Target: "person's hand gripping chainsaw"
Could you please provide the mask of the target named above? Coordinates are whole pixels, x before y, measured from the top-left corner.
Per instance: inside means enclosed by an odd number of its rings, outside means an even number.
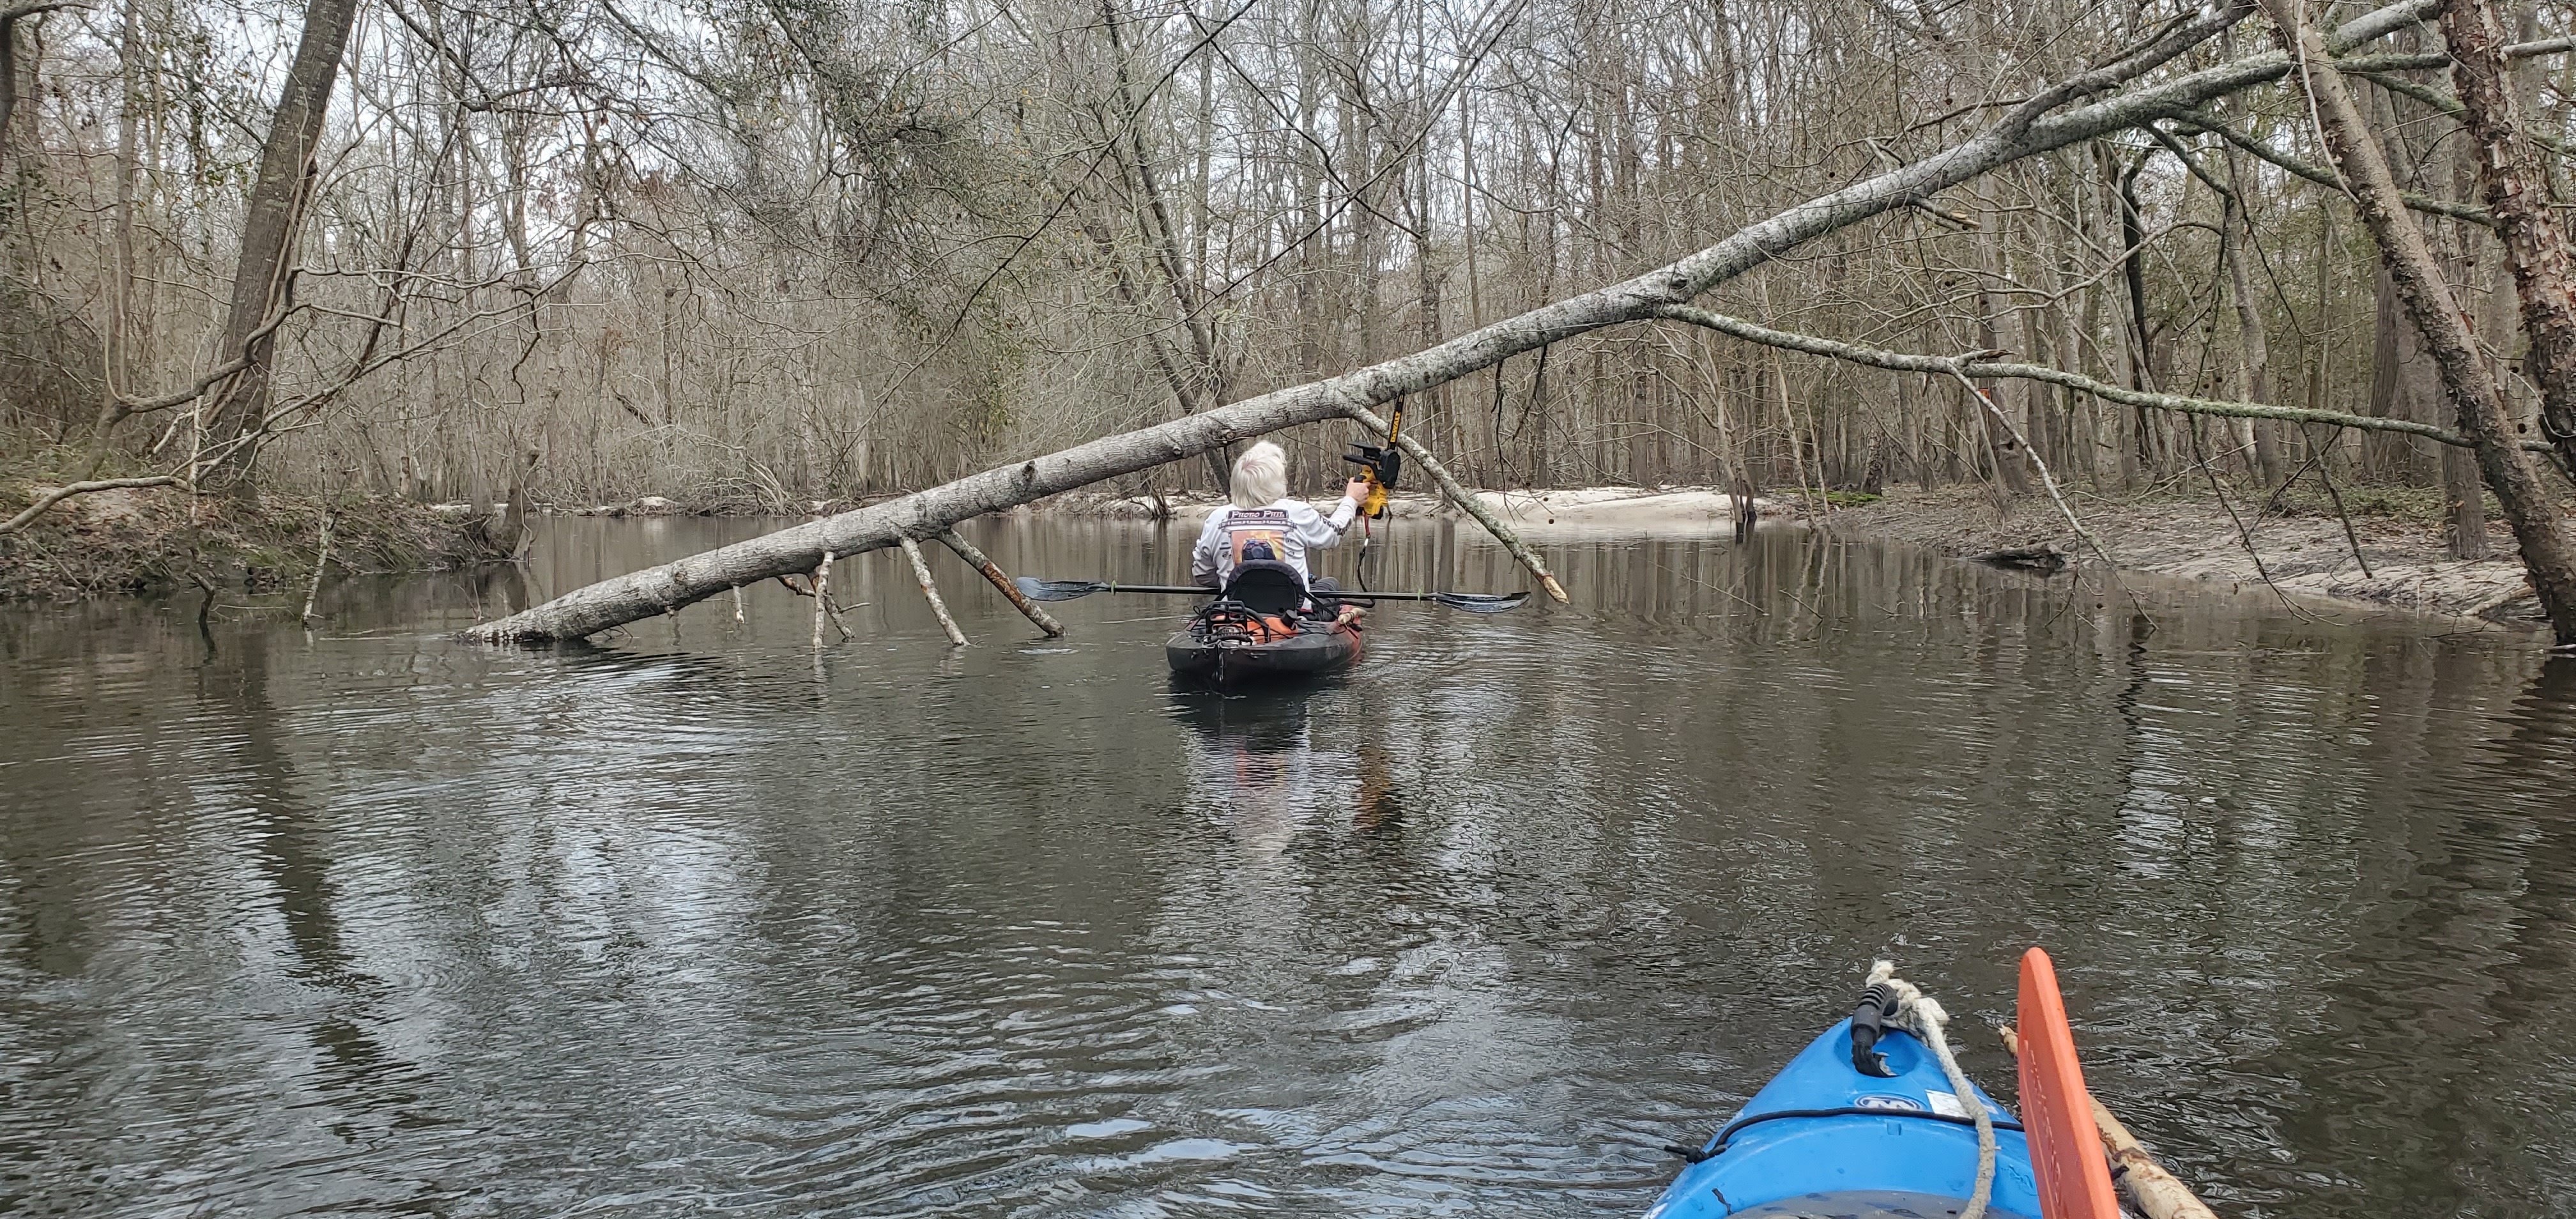
[[[1400,400],[1391,414],[1387,444],[1383,446],[1355,445],[1343,459],[1360,467],[1353,484],[1353,498],[1359,500],[1359,514],[1363,537],[1360,554],[1355,564],[1361,589],[1366,589],[1365,566],[1368,550],[1373,538],[1368,522],[1385,517],[1389,493],[1394,489],[1401,472],[1402,454],[1394,440],[1400,433],[1403,416],[1403,404]]]

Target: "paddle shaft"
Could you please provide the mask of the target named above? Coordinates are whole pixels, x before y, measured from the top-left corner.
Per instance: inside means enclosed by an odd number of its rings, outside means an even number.
[[[1444,597],[1463,597],[1482,600],[1492,595],[1425,592],[1400,593],[1378,592],[1345,589],[1321,594],[1331,600],[1392,600],[1429,601]],[[1104,586],[1093,591],[1103,592],[1215,596],[1219,592],[1216,588],[1194,586],[1130,585],[1103,582]]]

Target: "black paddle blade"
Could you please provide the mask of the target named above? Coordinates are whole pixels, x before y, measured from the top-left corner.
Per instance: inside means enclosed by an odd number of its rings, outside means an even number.
[[[1473,613],[1496,614],[1518,608],[1530,594],[1524,591],[1511,594],[1479,594],[1435,593],[1431,599],[1439,604]]]
[[[1020,592],[1031,600],[1047,602],[1065,601],[1108,590],[1114,587],[1106,583],[1086,581],[1043,581],[1027,576],[1015,577],[1014,583]]]

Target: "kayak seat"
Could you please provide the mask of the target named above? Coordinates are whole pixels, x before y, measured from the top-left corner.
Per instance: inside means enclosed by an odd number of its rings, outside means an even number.
[[[1307,595],[1306,583],[1294,567],[1283,561],[1262,559],[1248,559],[1238,565],[1221,595],[1258,615],[1292,615],[1303,607]]]

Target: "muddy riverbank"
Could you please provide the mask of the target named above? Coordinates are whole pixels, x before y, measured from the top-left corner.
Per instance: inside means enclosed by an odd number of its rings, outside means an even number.
[[[321,553],[323,518],[332,519],[330,565],[334,575],[364,575],[453,569],[509,554],[496,519],[384,497],[318,496],[265,493],[250,501],[225,496],[193,497],[170,487],[93,493],[64,502],[17,533],[0,538],[0,600],[63,599],[117,593],[144,593],[206,584],[238,591],[270,592],[308,582]],[[37,494],[31,486],[0,487],[0,517],[16,514]]]

